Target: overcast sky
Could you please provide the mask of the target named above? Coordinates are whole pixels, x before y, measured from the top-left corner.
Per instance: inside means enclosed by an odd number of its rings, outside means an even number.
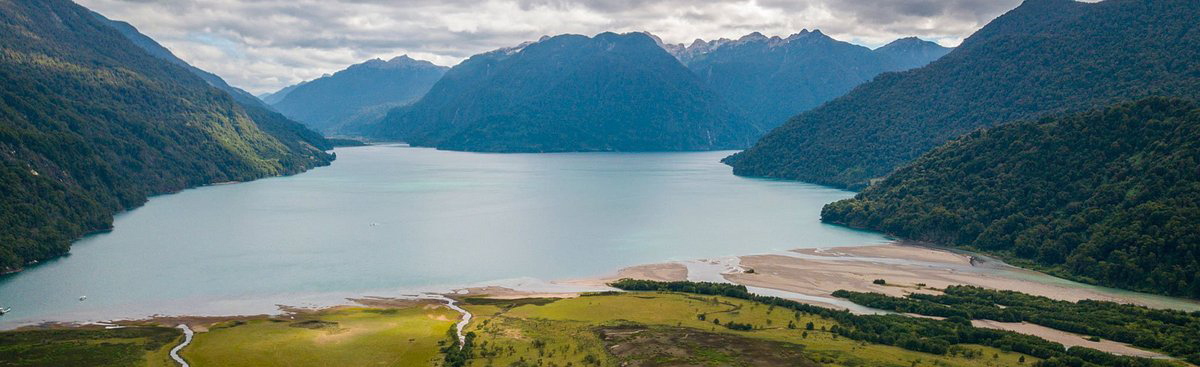
[[[834,38],[874,48],[899,37],[916,36],[952,47],[994,18],[1021,3],[1017,0],[556,0],[75,0],[107,17],[128,22],[194,65],[222,76],[230,83],[256,94],[270,91],[336,71],[371,58],[387,59],[403,54],[449,67],[472,55],[549,35],[568,33],[591,35],[605,31],[649,31],[672,43],[690,43],[693,39],[734,38],[756,31],[769,36],[785,36],[806,29],[819,29]]]

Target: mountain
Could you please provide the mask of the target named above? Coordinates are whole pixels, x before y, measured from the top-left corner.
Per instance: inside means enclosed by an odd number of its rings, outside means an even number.
[[[211,86],[227,93],[261,129],[275,136],[291,150],[302,151],[315,147],[324,150],[332,149],[333,145],[326,141],[323,136],[280,114],[256,97],[241,89],[230,85],[222,78],[217,75],[195,67],[180,59],[167,49],[126,22],[111,20],[96,12],[91,12],[92,16],[101,22],[115,29],[134,44],[152,56],[179,66],[203,80]]]
[[[869,48],[835,40],[817,30],[811,31],[805,30],[786,38],[768,37],[756,32],[733,41],[723,39],[706,42],[698,40],[688,47],[674,46],[676,56],[704,81],[720,94],[742,110],[752,122],[768,130],[784,123],[788,118],[845,94],[855,87],[884,72],[904,70],[925,65],[949,52],[948,48],[914,38],[900,40],[874,51]]]
[[[1167,98],[1151,98],[1105,109],[1062,117],[1013,123],[973,133],[935,149],[850,199],[828,204],[821,213],[825,221],[878,230],[910,238],[994,253],[1077,280],[1129,289],[1200,299],[1200,184],[1200,104]]]
[[[762,138],[754,147],[726,159],[736,174],[800,180],[841,187],[860,188],[942,143],[973,130],[1003,122],[1068,112],[1077,112],[1152,95],[1200,97],[1200,29],[1195,21],[1200,15],[1200,2],[1181,0],[1110,0],[1094,4],[1065,0],[1030,0],[986,25],[949,54],[923,68],[897,73],[887,73],[820,107],[799,115]]]
[[[305,81],[283,88],[275,92],[264,93],[257,96],[260,100],[269,105],[277,103],[282,100],[295,89],[308,83],[310,81]]]
[[[900,71],[922,67],[944,56],[954,49],[947,48],[933,42],[922,40],[916,37],[908,37],[899,39],[874,50],[874,53],[886,59],[891,71]]]
[[[29,262],[64,254],[73,240],[86,233],[111,228],[113,213],[141,205],[149,196],[217,182],[249,180],[272,175],[289,174],[330,163],[333,157],[322,150],[328,142],[286,118],[275,119],[247,110],[229,94],[213,86],[185,66],[149,52],[85,8],[65,0],[12,0],[0,2],[0,245],[0,271],[17,270]]]
[[[233,96],[236,101],[243,104],[258,105],[262,104],[256,97],[241,89],[231,86],[219,76],[195,67],[176,57],[173,53],[149,37],[141,33],[133,26],[128,23],[109,19],[98,13],[90,13],[101,22],[110,26],[115,29],[136,45],[151,55],[178,65],[186,69],[199,77],[209,84]]]
[[[594,36],[562,35],[474,56],[449,70],[420,101],[408,107],[392,110],[371,133],[375,138],[400,139],[417,146],[432,146],[440,149],[500,152],[603,151],[667,151],[733,149],[748,146],[762,131],[750,124],[730,105],[647,35],[640,33],[619,34],[604,33]]]
[[[287,116],[301,122],[318,131],[333,132],[344,126],[374,122],[380,119],[392,108],[412,103],[423,96],[446,71],[448,67],[438,66],[426,61],[415,60],[405,55],[386,61],[376,59],[352,66],[337,73],[282,90],[276,94],[282,96],[271,105]]]

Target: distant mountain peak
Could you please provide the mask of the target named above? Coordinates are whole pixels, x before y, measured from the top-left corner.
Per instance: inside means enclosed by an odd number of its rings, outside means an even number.
[[[394,107],[410,103],[423,96],[448,68],[425,60],[419,60],[404,54],[387,59],[376,58],[352,65],[343,70],[306,82],[285,88],[268,97],[274,107],[285,115],[320,131],[331,132],[369,122],[382,118],[382,114]]]
[[[353,65],[348,68],[367,67],[385,69],[414,68],[446,68],[425,60],[419,60],[411,58],[406,53],[392,58],[386,61],[380,58],[375,58],[362,63]],[[331,75],[325,74],[323,78]]]
[[[749,42],[769,39],[760,32],[753,32],[738,39],[737,42]]]
[[[411,62],[415,62],[419,61],[410,57],[406,54],[402,54],[402,55],[394,57],[387,62],[392,63]]]
[[[875,52],[888,55],[898,60],[906,60],[911,63],[911,67],[922,66],[930,60],[938,57],[929,57],[935,55],[939,57],[949,52],[952,48],[943,47],[935,42],[923,40],[916,37],[904,37],[896,40],[876,49]]]

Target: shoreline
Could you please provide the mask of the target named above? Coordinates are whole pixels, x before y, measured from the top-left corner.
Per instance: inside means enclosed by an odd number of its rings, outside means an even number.
[[[1200,301],[1159,296],[1099,287],[1073,282],[1034,271],[1009,265],[990,257],[909,243],[898,242],[882,245],[796,249],[774,253],[646,264],[622,268],[611,274],[588,278],[553,281],[520,278],[479,283],[472,286],[404,293],[388,292],[366,292],[370,294],[393,294],[386,296],[345,297],[335,302],[302,306],[276,305],[277,312],[235,316],[162,316],[99,322],[52,322],[30,323],[10,328],[15,330],[45,328],[85,327],[91,325],[185,325],[197,333],[207,332],[207,326],[223,321],[286,317],[291,315],[349,307],[405,307],[424,304],[449,307],[464,315],[455,325],[460,342],[465,336],[462,331],[471,323],[472,315],[456,308],[455,303],[474,297],[501,299],[539,298],[574,298],[584,293],[613,290],[606,284],[624,278],[660,281],[703,281],[740,284],[753,293],[792,299],[813,305],[864,314],[889,313],[860,306],[831,295],[838,290],[879,293],[900,297],[914,293],[937,294],[948,285],[972,285],[991,289],[1010,290],[1072,302],[1087,299],[1136,304],[1153,308],[1200,310]],[[1161,354],[1110,341],[1099,343],[1085,340],[1084,336],[1033,325],[976,320],[980,326],[1029,334],[1071,346],[1085,346],[1116,354],[1164,358]],[[885,284],[874,283],[878,279],[885,279]]]
[[[865,313],[848,306],[848,302],[831,296],[837,290],[880,293],[892,296],[903,296],[910,293],[935,293],[949,285],[972,285],[991,289],[1010,290],[1072,302],[1088,299],[1134,304],[1154,308],[1200,311],[1200,300],[1191,300],[1088,285],[1009,265],[995,259],[966,252],[923,246],[909,241],[880,245],[796,249],[770,253],[645,264],[626,267],[609,274],[590,277],[547,281],[531,278],[502,279],[465,285],[448,285],[403,289],[392,289],[304,294],[282,294],[248,298],[195,300],[189,302],[209,302],[220,307],[205,311],[117,316],[102,316],[99,312],[91,314],[66,314],[39,320],[21,320],[0,324],[0,331],[56,325],[81,325],[134,321],[192,319],[219,319],[274,316],[298,310],[315,310],[352,305],[365,305],[364,300],[413,298],[425,294],[439,294],[458,300],[470,297],[483,297],[499,299],[577,297],[580,293],[614,291],[606,284],[624,278],[661,281],[704,281],[740,284],[770,295],[793,299],[819,306]],[[874,279],[885,279],[886,285],[873,284]]]

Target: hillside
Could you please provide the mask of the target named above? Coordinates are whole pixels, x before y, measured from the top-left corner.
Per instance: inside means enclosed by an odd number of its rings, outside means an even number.
[[[783,124],[788,118],[845,94],[856,86],[868,81],[883,72],[904,70],[925,65],[951,51],[934,43],[911,38],[897,41],[876,51],[833,39],[817,30],[811,31],[806,30],[785,38],[764,36],[755,32],[736,40],[698,41],[686,49],[678,44],[676,55],[687,62],[688,67],[716,91],[742,110],[752,122],[768,130]]]
[[[750,124],[731,106],[646,35],[641,33],[622,34],[603,33],[594,37],[563,35],[474,56],[451,69],[420,101],[408,107],[392,110],[370,135],[383,139],[401,139],[417,146],[432,146],[440,149],[499,152],[603,151],[671,151],[746,148],[762,131]]]
[[[332,156],[321,151],[326,141],[287,119],[271,119],[242,107],[230,95],[214,87],[183,66],[151,54],[86,9],[66,0],[22,0],[0,2],[0,215],[0,270],[17,270],[29,262],[67,253],[71,241],[86,233],[110,228],[113,214],[143,204],[148,196],[216,182],[249,180],[272,175],[289,174],[330,163]]]
[[[222,78],[217,75],[195,67],[180,59],[167,49],[126,22],[111,20],[98,13],[90,13],[101,22],[115,29],[138,47],[155,57],[182,67],[210,85],[230,95],[262,130],[274,136],[289,149],[301,151],[309,148],[307,145],[327,151],[333,147],[323,136],[280,114],[256,97],[241,89],[230,85]]]
[[[375,122],[381,118],[392,108],[412,103],[421,98],[445,72],[449,68],[435,65],[427,61],[414,60],[404,55],[385,61],[377,59],[354,65],[337,73],[284,89],[275,94],[282,96],[271,105],[287,116],[301,122],[315,130],[329,133],[334,132],[345,126]]]
[[[1098,3],[1082,3],[1065,0],[1030,0],[988,24],[949,54],[923,68],[897,73],[886,73],[823,106],[799,115],[761,139],[753,148],[726,159],[736,174],[791,179],[857,189],[946,141],[976,129],[1003,122],[1065,112],[1076,112],[1151,95],[1200,97],[1200,28],[1195,20],[1200,16],[1200,1],[1110,0]]]
[[[914,239],[996,253],[1073,279],[1117,287],[1200,299],[1200,187],[1200,105],[1173,99],[1152,98],[1133,103],[1065,117],[1014,123],[974,133],[939,147],[852,198],[827,205],[821,213],[825,221],[878,230]]]

